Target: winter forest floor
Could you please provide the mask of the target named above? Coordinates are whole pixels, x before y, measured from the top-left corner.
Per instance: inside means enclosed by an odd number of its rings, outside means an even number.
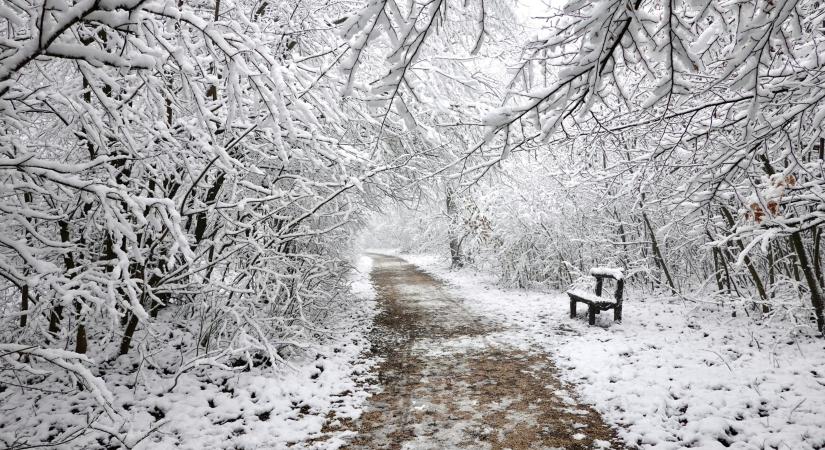
[[[359,433],[348,448],[381,449],[482,449],[524,449],[547,448],[583,449],[604,447],[619,448],[615,433],[593,409],[575,400],[575,394],[558,379],[554,365],[539,348],[512,346],[503,339],[509,326],[470,311],[463,300],[450,293],[441,282],[398,257],[371,255],[374,261],[371,277],[381,311],[376,318],[371,338],[374,354],[383,361],[376,369],[381,390],[370,399],[361,418],[353,426]]]
[[[686,448],[820,450],[825,446],[825,343],[803,327],[792,327],[779,314],[766,319],[740,313],[733,318],[729,309],[720,305],[629,293],[626,298],[623,323],[613,323],[611,314],[599,315],[596,326],[588,326],[582,314],[574,320],[568,317],[568,301],[563,293],[497,287],[495,275],[471,269],[450,270],[447,262],[432,256],[406,255],[402,258],[373,254],[363,258],[358,290],[375,294],[377,311],[369,338],[372,349],[362,356],[379,362],[371,371],[376,378],[362,387],[372,393],[357,420],[333,420],[321,435],[345,437],[338,441],[344,448],[365,449],[529,448],[533,449],[622,448],[673,450]]]
[[[105,366],[96,374],[112,385],[115,404],[129,414],[110,426],[129,430],[125,443],[116,442],[104,431],[83,434],[92,399],[83,391],[57,398],[11,387],[0,391],[0,448],[30,448],[30,442],[45,442],[58,449],[306,449],[558,449],[635,448],[647,450],[727,449],[825,450],[825,342],[804,326],[791,324],[779,314],[768,318],[736,314],[717,304],[678,300],[627,292],[622,323],[613,323],[611,313],[599,315],[596,326],[588,326],[583,316],[568,318],[568,301],[564,293],[500,288],[495,275],[472,269],[450,270],[447,261],[431,256],[391,256],[372,254],[359,258],[346,304],[327,319],[327,337],[285,366],[255,368],[251,371],[211,367],[176,374],[162,371],[177,364],[173,353],[146,356],[145,360],[120,358]],[[174,346],[180,339],[169,329],[168,341]]]
[[[572,448],[571,443],[604,445],[609,433],[593,410],[613,428],[624,448],[671,450],[687,448],[825,450],[825,342],[805,327],[790,324],[778,314],[765,319],[741,313],[732,318],[730,309],[712,303],[692,302],[627,292],[622,323],[613,323],[610,312],[599,315],[596,326],[588,326],[583,314],[571,320],[567,298],[563,293],[497,287],[497,276],[472,269],[450,270],[448,262],[432,256],[403,255],[416,269],[399,261],[372,276],[380,295],[405,295],[407,303],[420,304],[447,324],[457,323],[456,316],[438,312],[446,300],[434,301],[428,295],[450,300],[451,306],[444,311],[465,311],[462,316],[479,324],[471,333],[446,334],[433,341],[422,340],[411,348],[416,358],[409,371],[452,371],[466,363],[470,368],[454,376],[453,389],[446,389],[437,382],[436,394],[427,393],[426,383],[411,376],[403,380],[414,385],[401,388],[415,393],[408,422],[421,436],[419,442],[438,437],[415,417],[423,417],[414,408],[437,410],[436,419],[459,430],[462,418],[442,420],[444,405],[465,404],[462,399],[476,388],[478,425],[493,424],[493,436],[501,437],[511,430],[497,426],[550,425],[549,433],[569,433],[570,414],[583,417],[571,424],[579,431],[565,441],[548,440],[528,448]],[[498,404],[484,404],[489,387],[481,382],[492,379],[507,385]],[[417,277],[429,280],[436,278],[429,293],[407,286]],[[376,406],[365,411],[361,432],[372,433]],[[494,375],[474,380],[466,374],[484,374],[470,363],[482,360]],[[482,414],[496,408],[506,420],[486,422]],[[557,411],[531,410],[529,403],[547,402]],[[498,441],[477,439],[475,448],[494,448]],[[402,267],[427,273],[423,275],[398,275]],[[391,290],[384,283],[395,276],[401,283]],[[393,419],[390,430],[396,430],[402,420]],[[432,407],[427,400],[434,396],[437,400]],[[398,344],[399,354],[409,350]],[[562,418],[553,417],[561,407]]]

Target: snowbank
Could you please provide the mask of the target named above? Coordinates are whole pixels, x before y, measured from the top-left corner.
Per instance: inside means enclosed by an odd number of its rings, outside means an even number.
[[[352,276],[351,295],[342,296],[342,306],[334,311],[328,319],[328,330],[317,338],[318,344],[306,349],[303,355],[290,358],[290,367],[283,365],[229,369],[212,366],[191,370],[180,375],[174,388],[175,373],[162,373],[157,367],[174,367],[179,355],[181,336],[172,329],[161,331],[168,334],[169,350],[158,354],[121,358],[102,368],[98,374],[112,389],[115,410],[127,412],[113,421],[103,417],[94,422],[99,431],[73,435],[73,431],[86,428],[91,401],[87,392],[68,393],[64,396],[43,395],[37,391],[22,392],[14,389],[0,389],[0,449],[27,443],[48,442],[60,449],[106,448],[110,432],[127,433],[127,445],[137,449],[310,449],[334,449],[344,444],[349,431],[330,431],[326,427],[328,419],[343,420],[358,418],[366,398],[372,360],[362,358],[369,345],[367,338],[375,312],[374,291],[369,281],[371,259],[363,257],[358,260]]]
[[[447,262],[433,257],[404,256],[409,260],[451,283],[456,294],[467,300],[467,306],[512,326],[508,338],[518,345],[530,345],[548,352],[561,370],[564,379],[576,385],[580,397],[593,405],[610,422],[618,426],[620,435],[630,447],[649,449],[716,448],[811,450],[825,448],[825,341],[800,332],[788,333],[794,326],[786,323],[760,323],[745,317],[734,318],[713,306],[633,297],[632,292],[625,297],[623,323],[614,325],[611,314],[600,314],[596,326],[589,327],[582,318],[569,319],[568,298],[562,294],[500,289],[495,286],[495,277],[471,270],[449,271]]]

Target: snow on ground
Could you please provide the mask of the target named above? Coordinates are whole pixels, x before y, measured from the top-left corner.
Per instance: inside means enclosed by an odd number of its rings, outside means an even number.
[[[379,294],[381,313],[376,318],[372,336],[373,353],[382,359],[378,370],[382,386],[371,399],[357,427],[358,435],[347,448],[368,450],[393,448],[409,450],[496,449],[589,449],[599,445],[618,443],[614,431],[604,424],[596,412],[573,399],[573,394],[560,384],[550,360],[537,348],[518,349],[498,338],[505,338],[499,331],[503,326],[468,309],[464,301],[450,292],[441,281],[429,276],[402,259],[377,255],[372,279]]]
[[[574,384],[581,399],[592,404],[609,422],[619,426],[619,433],[629,446],[647,449],[716,448],[809,450],[825,448],[825,340],[811,336],[786,323],[762,323],[747,317],[734,318],[714,305],[639,298],[632,293],[626,294],[622,324],[612,324],[612,311],[600,314],[596,326],[588,327],[580,306],[578,319],[569,319],[569,300],[564,294],[496,288],[494,276],[469,269],[450,271],[446,261],[431,256],[403,255],[408,260],[450,283],[456,294],[464,298],[473,310],[511,325],[510,331],[497,338],[511,340],[514,345],[540,346],[551,355],[566,381]]]
[[[86,392],[52,395],[37,391],[22,391],[9,388],[0,391],[0,448],[25,447],[26,443],[47,442],[55,448],[68,449],[110,448],[115,443],[101,425],[114,432],[128,431],[127,445],[139,449],[311,449],[334,449],[346,442],[348,431],[330,432],[322,429],[328,417],[339,419],[358,418],[368,395],[365,390],[373,361],[362,357],[369,344],[367,337],[375,311],[374,292],[369,282],[370,258],[361,257],[352,278],[352,295],[342,298],[347,307],[338,308],[329,319],[329,332],[319,344],[290,360],[291,367],[283,366],[228,370],[210,366],[185,372],[175,381],[175,372],[165,373],[155,367],[174,367],[181,337],[169,329],[169,351],[144,357],[120,358],[107,365],[103,364],[96,375],[106,380],[114,395],[115,409],[127,413],[113,420],[100,418],[94,423],[100,430],[76,436],[75,431],[85,429],[91,402]],[[142,440],[149,430],[158,429]]]

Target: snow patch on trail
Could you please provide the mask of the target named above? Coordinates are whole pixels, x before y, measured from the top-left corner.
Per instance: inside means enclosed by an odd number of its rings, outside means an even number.
[[[464,298],[468,308],[510,326],[509,331],[497,337],[515,344],[539,346],[550,354],[565,380],[576,385],[579,397],[591,404],[610,422],[620,427],[619,434],[630,447],[667,450],[689,447],[708,449],[718,448],[811,450],[825,448],[825,341],[802,332],[788,333],[792,325],[778,322],[762,323],[747,317],[730,318],[730,314],[713,305],[675,302],[662,299],[641,299],[629,294],[624,303],[623,324],[612,323],[612,313],[599,314],[597,326],[589,327],[583,317],[569,319],[569,301],[564,294],[497,288],[495,276],[468,269],[451,271],[444,260],[433,256],[403,255],[406,259],[451,284],[456,295]]]
[[[478,336],[477,335],[463,336],[447,339],[441,338],[435,339],[419,338],[415,344],[413,350],[427,357],[439,357],[459,355],[475,352],[481,352],[486,349],[495,348],[508,348],[521,351],[528,351],[531,347],[522,343],[519,345],[513,345],[513,340],[507,336],[507,332],[491,332],[487,334]]]

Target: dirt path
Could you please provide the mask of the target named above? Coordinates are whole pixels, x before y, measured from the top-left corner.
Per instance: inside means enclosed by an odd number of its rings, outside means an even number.
[[[370,255],[374,260],[372,278],[382,309],[372,336],[373,350],[383,361],[377,370],[382,391],[372,397],[364,414],[354,426],[359,435],[347,448],[360,449],[557,449],[621,448],[614,433],[592,409],[577,403],[570,392],[558,380],[550,360],[538,353],[516,349],[496,342],[495,335],[501,330],[500,325],[475,315],[464,306],[463,301],[450,296],[440,282],[401,259],[382,255]]]

